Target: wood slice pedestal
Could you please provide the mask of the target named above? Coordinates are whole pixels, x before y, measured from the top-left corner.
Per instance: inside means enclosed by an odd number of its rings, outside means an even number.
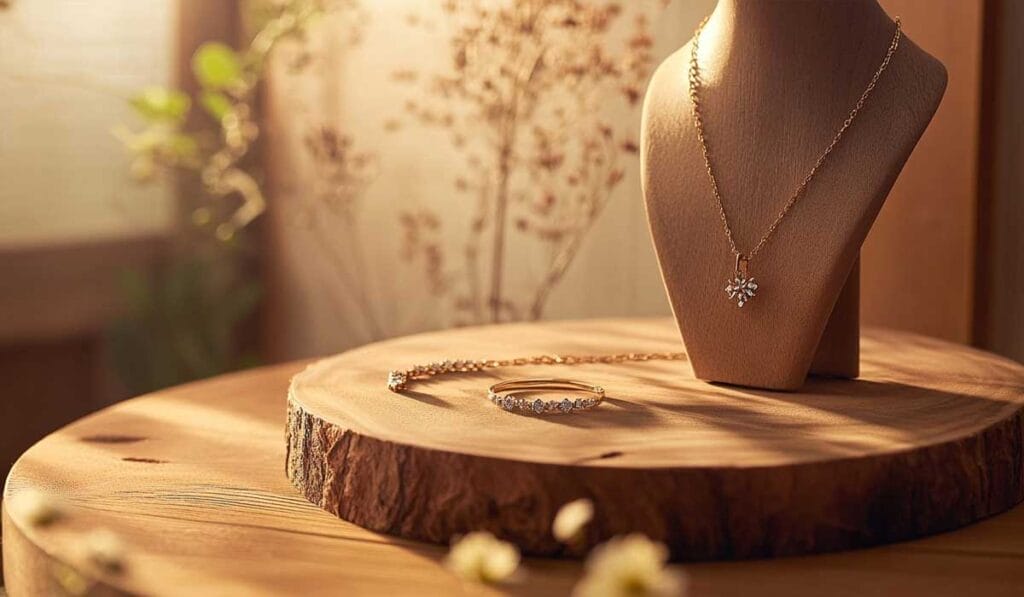
[[[450,358],[495,359],[543,354],[593,354],[682,350],[672,320],[619,319],[482,327],[425,334],[374,344],[313,364],[293,379],[288,397],[286,474],[307,499],[341,518],[378,532],[442,544],[467,531],[488,529],[534,555],[572,555],[614,535],[638,531],[667,544],[676,560],[753,558],[830,551],[898,541],[960,527],[1008,509],[1024,499],[1024,367],[1000,357],[946,342],[893,331],[865,330],[859,380],[810,379],[798,393],[781,393],[709,384],[694,379],[686,361],[574,366],[529,366],[450,376],[415,384],[402,396],[385,388],[386,371]],[[487,387],[501,378],[572,377],[599,384],[608,391],[607,402],[596,410],[566,415],[528,416],[501,411],[486,400]],[[583,546],[568,550],[550,536],[551,519],[562,504],[583,496],[595,501],[596,513]]]

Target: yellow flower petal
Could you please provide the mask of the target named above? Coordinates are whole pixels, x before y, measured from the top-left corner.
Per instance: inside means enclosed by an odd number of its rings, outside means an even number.
[[[640,534],[632,534],[624,537],[616,537],[594,549],[585,564],[586,574],[573,590],[573,597],[637,597],[642,596],[659,597],[680,596],[686,593],[686,577],[682,572],[667,568],[668,550],[663,544],[657,543]]]
[[[446,568],[465,580],[473,582],[498,583],[509,579],[519,566],[521,554],[515,545],[497,539],[488,532],[473,532],[459,539],[453,544],[445,561]]]
[[[552,526],[553,536],[559,541],[565,543],[572,541],[579,536],[585,526],[592,520],[594,513],[594,506],[592,500],[581,498],[565,504],[559,510],[554,519]]]
[[[124,560],[125,548],[120,538],[110,530],[100,529],[91,532],[83,538],[83,544],[87,558],[96,565],[108,572],[120,572],[124,567]]]
[[[12,497],[8,506],[12,514],[21,517],[31,525],[37,527],[46,526],[63,517],[63,512],[57,501],[51,496],[41,491],[34,489],[25,489],[19,491]]]

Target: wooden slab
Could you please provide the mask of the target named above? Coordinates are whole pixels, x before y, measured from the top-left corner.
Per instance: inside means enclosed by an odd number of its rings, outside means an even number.
[[[566,595],[583,572],[578,562],[526,559],[521,582],[493,589],[463,585],[440,564],[446,548],[380,535],[336,518],[304,500],[284,476],[285,447],[281,439],[288,379],[302,368],[298,363],[247,372],[162,391],[113,406],[53,433],[26,452],[15,464],[3,494],[3,555],[6,589],[11,597],[54,594],[55,572],[68,566],[94,586],[90,596],[124,592],[149,595],[398,595]],[[752,586],[761,597],[890,595],[940,597],[975,595],[1016,597],[1024,592],[1024,507],[955,532],[903,544],[831,555],[758,561],[687,565],[693,596],[728,597],[750,595]],[[81,549],[83,535],[99,528],[115,531],[126,544],[126,567],[122,574],[108,574],[89,564]],[[53,493],[66,503],[67,517],[59,523],[41,529],[7,507],[21,492],[32,489]]]
[[[1008,509],[1024,499],[1024,366],[952,343],[891,331],[867,330],[862,339],[862,377],[857,380],[811,379],[799,393],[778,393],[707,384],[694,379],[686,361],[578,366],[533,366],[454,376],[415,385],[403,396],[385,389],[386,371],[447,359],[489,359],[548,354],[681,351],[677,330],[670,320],[619,319],[485,327],[424,334],[367,346],[314,364],[293,379],[288,396],[287,474],[308,499],[347,521],[391,535],[439,543],[473,529],[490,529],[535,555],[566,555],[549,533],[549,524],[560,505],[582,496],[595,500],[597,513],[586,542],[591,545],[620,533],[640,531],[668,544],[677,560],[734,559],[820,552],[892,542],[956,528]],[[604,386],[609,402],[593,412],[540,418],[505,412],[487,402],[486,388],[498,379],[523,376],[574,377]]]

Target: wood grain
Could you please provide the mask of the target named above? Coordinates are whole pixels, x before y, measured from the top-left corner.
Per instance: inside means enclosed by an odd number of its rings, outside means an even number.
[[[448,358],[503,358],[541,354],[590,354],[682,350],[670,320],[623,319],[483,327],[419,335],[363,347],[314,364],[292,381],[288,402],[288,475],[307,498],[340,517],[374,530],[412,539],[444,543],[457,534],[482,527],[514,541],[531,554],[551,556],[568,553],[549,535],[549,524],[560,505],[584,496],[598,505],[587,545],[637,529],[668,544],[676,558],[691,560],[747,558],[819,552],[891,542],[952,529],[1005,510],[1024,499],[1021,437],[1024,426],[1024,368],[1009,361],[948,342],[872,329],[863,338],[863,375],[859,380],[816,379],[795,395],[706,384],[693,378],[684,361],[622,365],[537,366],[456,376],[415,385],[402,397],[385,390],[385,371]],[[534,417],[504,412],[485,400],[486,386],[506,376],[575,377],[602,385],[609,393],[608,404],[592,412],[563,416]]]
[[[95,594],[200,595],[532,595],[566,595],[583,570],[573,561],[526,559],[524,580],[508,587],[480,588],[463,585],[441,566],[444,548],[377,534],[331,516],[302,498],[281,471],[286,453],[282,437],[288,381],[304,365],[297,363],[257,370],[175,388],[121,403],[78,421],[42,440],[18,459],[4,490],[3,548],[7,589],[11,597],[50,593],[55,566],[68,566],[94,583]],[[838,597],[881,595],[955,597],[970,594],[1001,597],[1020,595],[1024,586],[1024,506],[961,530],[909,543],[847,553],[775,560],[687,565],[694,596],[709,597],[750,595],[752,586],[763,597],[827,594]],[[51,527],[36,528],[7,510],[10,500],[29,487],[51,492],[66,502],[67,520]],[[80,547],[84,534],[100,527],[118,532],[128,546],[124,574],[105,574],[86,563]]]
[[[154,595],[301,595],[460,594],[460,581],[445,572],[441,564],[442,548],[394,540],[338,520],[309,504],[291,487],[282,470],[284,403],[289,377],[302,367],[287,365],[185,386],[125,402],[83,419],[46,438],[23,455],[15,465],[5,487],[3,534],[5,577],[10,597],[53,594],[55,567],[67,565],[95,583],[94,591]],[[70,512],[66,520],[51,527],[37,529],[5,508],[10,499],[29,486],[56,494]],[[126,573],[109,575],[88,563],[81,546],[85,534],[100,527],[115,531],[128,546]],[[532,581],[541,593],[566,594],[573,577],[565,572],[541,574]]]

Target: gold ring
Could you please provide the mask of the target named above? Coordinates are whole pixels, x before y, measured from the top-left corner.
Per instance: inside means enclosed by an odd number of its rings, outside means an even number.
[[[592,409],[601,403],[605,396],[605,391],[602,387],[575,380],[554,378],[526,378],[503,381],[489,387],[488,397],[494,404],[507,411],[527,411],[535,414],[558,413],[566,414],[577,411]],[[531,401],[520,394],[553,390],[584,392],[594,397],[572,399],[568,397],[557,400],[544,400],[537,398]]]

